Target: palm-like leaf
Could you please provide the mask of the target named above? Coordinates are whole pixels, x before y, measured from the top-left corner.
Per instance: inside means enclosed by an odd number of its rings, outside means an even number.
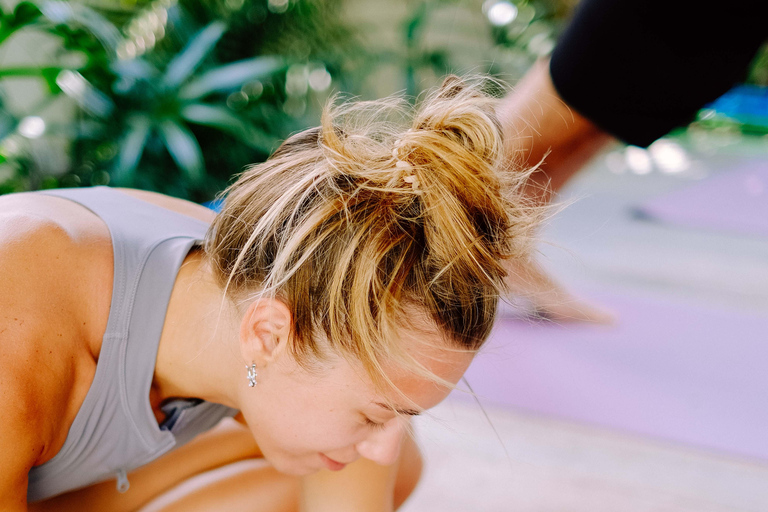
[[[221,66],[206,72],[182,86],[178,93],[180,97],[186,99],[196,99],[201,98],[213,92],[224,91],[240,87],[248,82],[259,79],[264,79],[284,66],[283,60],[276,57],[266,56],[244,60]]]
[[[186,81],[215,46],[226,30],[226,23],[219,21],[215,21],[196,34],[179,54],[170,61],[163,78],[163,85],[169,89],[174,89]]]
[[[181,114],[184,119],[192,123],[212,127],[231,134],[247,145],[264,153],[270,153],[277,144],[278,140],[255,127],[230,111],[227,107],[202,104],[189,104],[181,109]]]
[[[160,133],[167,148],[173,159],[191,182],[197,184],[201,183],[204,175],[204,162],[202,152],[196,139],[192,133],[180,123],[169,119],[162,122],[158,126]]]
[[[245,2],[242,7],[222,10],[205,1],[178,2],[171,8],[164,2],[138,2],[145,7],[127,9],[71,0],[15,0],[13,9],[0,5],[0,44],[19,30],[34,28],[58,37],[61,51],[55,57],[70,53],[87,56],[85,60],[55,60],[46,65],[0,69],[0,82],[8,76],[30,76],[46,81],[49,99],[65,93],[78,105],[78,122],[59,126],[48,122],[46,135],[72,139],[72,168],[64,177],[53,179],[61,185],[101,182],[104,169],[109,168],[114,184],[141,186],[201,200],[222,187],[231,172],[267,154],[278,144],[277,138],[299,127],[300,122],[283,111],[283,58],[260,55],[269,48],[287,47],[280,39],[293,40],[282,27],[297,27],[296,38],[310,41],[311,59],[324,59],[325,43],[334,40],[330,31],[314,34],[322,8],[296,9],[278,17],[267,13],[267,20],[248,21],[258,2]],[[248,97],[248,107],[238,112],[226,106],[225,95],[256,80],[263,82],[263,95]],[[0,137],[16,130],[19,120],[0,110]],[[141,55],[134,59],[118,58],[117,48],[126,48],[123,58],[131,53],[125,30]],[[4,155],[23,172],[29,165],[20,154]],[[253,38],[253,30],[261,30],[265,38]],[[296,0],[310,7],[315,0]],[[227,21],[210,23],[219,16]],[[180,52],[176,43],[180,40],[184,43]]]
[[[48,19],[57,24],[72,24],[79,25],[87,29],[98,39],[111,56],[116,56],[117,47],[122,37],[118,29],[104,17],[92,9],[79,3],[49,0],[44,2],[40,6],[40,10]]]
[[[133,174],[140,160],[151,129],[151,121],[146,115],[133,115],[128,118],[126,122],[126,131],[124,136],[121,141],[115,168],[112,173],[114,179],[117,184],[128,185],[132,183]]]

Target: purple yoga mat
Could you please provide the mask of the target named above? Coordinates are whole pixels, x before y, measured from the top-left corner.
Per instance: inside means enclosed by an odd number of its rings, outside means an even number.
[[[685,227],[701,228],[740,234],[768,236],[768,158],[746,162],[731,170],[723,172],[670,194],[651,200],[636,208],[635,213],[643,218]]]
[[[768,316],[718,310],[660,298],[626,296],[615,291],[588,295],[590,299],[611,309],[618,317],[616,324],[609,326],[577,324],[561,325],[506,319],[499,320],[487,345],[476,359],[465,376],[480,400],[562,418],[584,422],[743,456],[768,460]]]

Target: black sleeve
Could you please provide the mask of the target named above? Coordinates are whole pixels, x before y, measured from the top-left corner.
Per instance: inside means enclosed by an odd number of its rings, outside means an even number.
[[[550,72],[556,90],[571,107],[606,131],[630,144],[646,146],[676,127],[689,123],[699,108],[726,92],[732,85],[745,78],[750,62],[768,35],[768,0],[752,0],[714,3],[698,0],[584,0],[557,45],[551,59]]]

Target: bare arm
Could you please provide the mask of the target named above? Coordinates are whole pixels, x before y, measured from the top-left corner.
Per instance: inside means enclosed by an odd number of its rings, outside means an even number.
[[[570,108],[558,94],[552,82],[549,71],[549,61],[545,60],[536,63],[510,94],[503,101],[498,112],[504,129],[506,149],[510,157],[526,165],[534,165],[544,160],[542,166],[533,176],[534,184],[528,191],[537,198],[547,201],[580,169],[593,157],[615,139],[595,126],[592,122]]]
[[[322,471],[303,478],[301,482],[301,512],[391,512],[398,509],[414,490],[421,476],[423,461],[417,444],[412,435],[406,434],[402,444],[398,461],[389,466],[382,466],[365,459],[361,459],[339,472]]]
[[[615,140],[568,106],[558,94],[551,80],[548,61],[538,61],[516,87],[503,101],[498,112],[504,129],[506,150],[508,157],[525,166],[532,166],[542,162],[540,167],[533,175],[526,192],[542,204],[547,204],[569,179],[600,151]],[[574,297],[545,273],[535,261],[510,261],[505,264],[508,271],[507,284],[512,295],[528,299],[537,314],[558,321],[583,321],[605,323],[612,319],[611,315]]]
[[[85,272],[86,267],[98,268],[101,239],[87,222],[77,222],[64,199],[37,196],[11,196],[0,199],[0,369],[0,398],[3,408],[0,418],[0,511],[27,510],[28,474],[32,467],[47,462],[61,449],[80,402],[88,390],[77,377],[96,370],[88,342],[91,325],[99,326],[97,318],[83,323],[82,310],[91,310],[96,302],[85,290],[99,289],[100,285]]]
[[[30,369],[39,367],[40,360],[34,339],[34,322],[30,319],[28,303],[22,295],[35,293],[27,279],[34,255],[25,250],[22,230],[18,226],[25,227],[24,218],[0,214],[0,281],[2,288],[0,295],[0,385],[0,400],[2,407],[0,418],[0,512],[22,512],[27,510],[28,472],[43,454],[45,447],[44,434],[47,430],[43,420],[45,416],[35,380]],[[45,389],[45,373],[48,368],[42,366],[40,388]]]
[[[300,512],[390,512],[394,510],[393,498],[398,463],[391,466],[382,466],[365,459],[360,459],[339,472],[321,471],[303,478]]]
[[[211,430],[202,434],[190,442],[135,470],[128,475],[131,484],[127,493],[119,493],[116,488],[114,479],[99,483],[51,498],[38,508],[33,505],[30,510],[37,511],[75,512],[83,509],[83,504],[88,503],[89,509],[116,512],[134,511],[181,483],[207,471],[253,457],[257,457],[261,455],[249,431],[234,422],[228,420]],[[184,494],[178,494],[177,510],[192,510],[190,502],[183,502]],[[214,495],[214,499],[222,501],[229,497],[222,492]],[[202,500],[196,495],[193,500],[198,506]],[[228,487],[224,492],[232,492]]]
[[[0,392],[3,402],[3,414],[0,420],[0,492],[0,512],[27,512],[27,498],[28,472],[43,449],[42,445],[34,439],[35,429],[28,426],[25,421],[29,416],[30,405],[14,383],[15,376],[4,371],[0,377]]]

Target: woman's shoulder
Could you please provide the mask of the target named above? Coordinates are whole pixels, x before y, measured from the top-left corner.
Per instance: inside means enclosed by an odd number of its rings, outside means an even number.
[[[56,283],[56,290],[66,290],[68,285],[78,286],[86,275],[100,275],[93,270],[105,270],[108,265],[111,283],[112,248],[109,228],[98,216],[80,204],[58,196],[31,193],[0,196],[0,282],[5,282],[10,291],[16,290],[6,278],[25,283],[26,296],[35,291],[51,290],[51,284]],[[207,223],[211,222],[216,213],[206,207],[184,200],[152,192],[130,189],[114,189],[142,202]],[[29,285],[30,281],[34,282],[41,290]]]
[[[5,301],[8,295],[25,304],[36,298],[34,292],[44,293],[49,302],[69,290],[69,285],[75,286],[91,273],[83,271],[102,261],[107,262],[111,256],[111,247],[108,228],[97,216],[79,205],[61,198],[36,194],[20,194],[0,197],[0,282],[4,283],[0,301]]]
[[[71,405],[80,391],[79,380],[93,370],[100,345],[97,340],[104,330],[108,316],[112,274],[111,249],[108,230],[99,219],[85,210],[58,198],[24,194],[0,198],[0,365],[3,369],[3,394],[18,402],[17,410],[31,416],[25,419],[39,438],[45,440],[45,452],[55,447],[61,439],[61,425],[65,425],[72,415]]]
[[[204,206],[185,200],[153,192],[135,189],[118,188],[117,190],[133,197],[166,209],[209,223],[214,219],[215,213],[210,209]]]
[[[18,313],[13,317],[23,319],[27,330],[44,331],[68,328],[77,320],[82,336],[92,333],[100,337],[106,324],[112,291],[113,265],[112,245],[108,228],[100,218],[80,205],[62,198],[35,194],[21,194],[0,197],[0,280],[3,289],[0,295],[0,311]],[[93,318],[100,309],[104,309],[103,326],[87,319],[84,328],[79,320],[84,316]],[[7,322],[7,314],[2,314],[0,322]]]
[[[7,312],[13,310],[19,313],[29,328],[37,322],[36,329],[50,329],[54,318],[67,324],[73,319],[85,315],[93,318],[100,311],[103,325],[92,325],[87,321],[86,327],[94,340],[100,340],[106,326],[112,290],[113,272],[113,252],[109,228],[97,215],[77,203],[61,197],[42,194],[14,194],[0,197],[0,310],[0,332],[5,328]],[[119,192],[144,202],[208,223],[214,216],[213,211],[197,204],[151,192],[119,188]]]

